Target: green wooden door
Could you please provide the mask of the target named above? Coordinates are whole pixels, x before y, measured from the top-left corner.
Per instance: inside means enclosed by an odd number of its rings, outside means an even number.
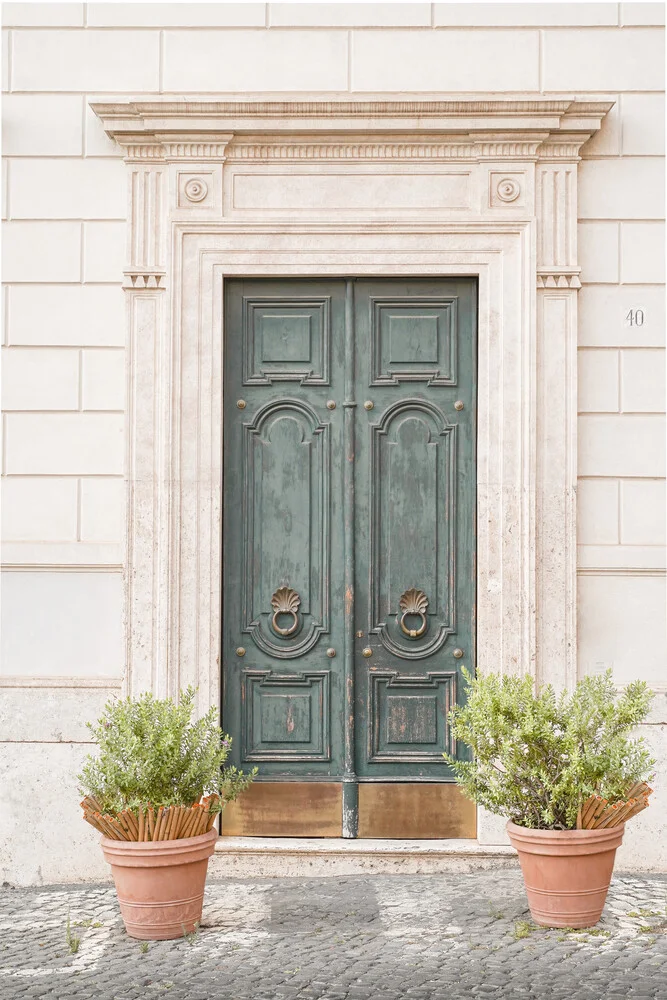
[[[231,280],[226,283],[224,395],[223,726],[234,738],[234,763],[259,767],[259,780],[244,801],[245,820],[233,820],[223,832],[357,835],[373,836],[394,829],[402,812],[434,812],[417,797],[453,788],[441,751],[454,748],[446,724],[447,709],[460,695],[460,665],[474,666],[474,598],[476,287],[472,279]],[[448,800],[438,799],[438,820],[423,820],[424,836],[446,836],[440,821]],[[387,828],[373,819],[385,811],[395,817]]]

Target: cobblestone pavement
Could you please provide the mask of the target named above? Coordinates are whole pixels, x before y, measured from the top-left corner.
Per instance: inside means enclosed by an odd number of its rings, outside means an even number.
[[[111,886],[68,886],[0,890],[0,997],[4,1000],[33,997],[126,1000],[164,996],[170,1000],[454,1000],[470,997],[600,1000],[604,998],[667,998],[667,876],[615,876],[601,925],[587,932],[543,930],[531,922],[518,869],[449,875],[209,880],[201,929],[187,940],[143,944],[126,937]],[[81,939],[76,951],[67,942],[68,913],[71,939]]]

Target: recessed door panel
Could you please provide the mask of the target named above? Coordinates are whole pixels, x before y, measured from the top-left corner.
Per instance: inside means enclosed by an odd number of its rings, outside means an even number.
[[[330,492],[331,471],[330,426],[328,422],[321,423],[315,409],[294,399],[271,403],[259,408],[253,421],[243,423],[243,476],[247,499],[243,505],[242,536],[245,543],[245,556],[241,568],[244,597],[244,627],[258,647],[267,654],[282,659],[298,657],[314,647],[329,621],[329,561],[331,546],[331,515]]]
[[[369,424],[371,455],[369,490],[371,561],[369,584],[372,613],[371,633],[378,635],[386,649],[402,659],[422,659],[438,650],[453,630],[456,566],[453,540],[456,536],[455,489],[456,427],[447,424],[441,411],[426,400],[408,397],[389,406],[378,422]]]
[[[286,294],[260,297],[251,294],[243,297],[242,317],[244,385],[268,385],[278,382],[297,382],[301,384],[329,385],[331,322],[331,298],[326,295],[319,297],[295,294],[291,298],[287,286],[282,286]]]

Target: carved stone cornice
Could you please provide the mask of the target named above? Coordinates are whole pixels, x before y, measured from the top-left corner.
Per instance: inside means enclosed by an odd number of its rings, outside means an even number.
[[[92,107],[109,135],[127,149],[129,157],[143,159],[174,155],[193,158],[223,158],[231,136],[279,137],[346,133],[346,140],[332,143],[311,141],[309,151],[299,140],[297,158],[414,158],[424,155],[418,136],[441,135],[441,149],[431,148],[433,155],[454,158],[464,150],[455,147],[466,142],[475,146],[464,154],[472,158],[534,157],[541,142],[563,133],[582,142],[598,129],[613,101],[579,101],[568,95],[546,98],[524,97],[502,98],[493,97],[445,99],[418,95],[411,97],[393,95],[337,99],[315,95],[311,99],[188,101],[94,103]],[[273,152],[258,156],[280,159],[280,142],[270,144]],[[264,142],[239,143],[244,150],[263,148]],[[355,142],[354,133],[364,135],[364,143]],[[451,145],[443,140],[456,135],[458,141]],[[400,135],[409,136],[409,142],[400,142]],[[250,159],[256,154],[245,152],[240,155]],[[151,148],[162,144],[162,154]]]

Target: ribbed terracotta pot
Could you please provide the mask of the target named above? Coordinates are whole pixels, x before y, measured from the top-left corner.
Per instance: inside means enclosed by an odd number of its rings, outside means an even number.
[[[201,917],[208,861],[213,852],[218,833],[214,828],[208,832],[192,838],[153,842],[135,842],[117,841],[102,837],[101,842],[105,860],[110,864],[127,933],[132,937],[144,940],[161,940],[178,938],[193,932]]]
[[[511,843],[518,853],[527,893],[531,914],[535,922],[544,926],[581,928],[593,926],[600,919],[611,879],[616,850],[621,844],[624,831],[624,823],[610,829],[576,830],[563,831],[526,829],[508,821],[507,830]]]

